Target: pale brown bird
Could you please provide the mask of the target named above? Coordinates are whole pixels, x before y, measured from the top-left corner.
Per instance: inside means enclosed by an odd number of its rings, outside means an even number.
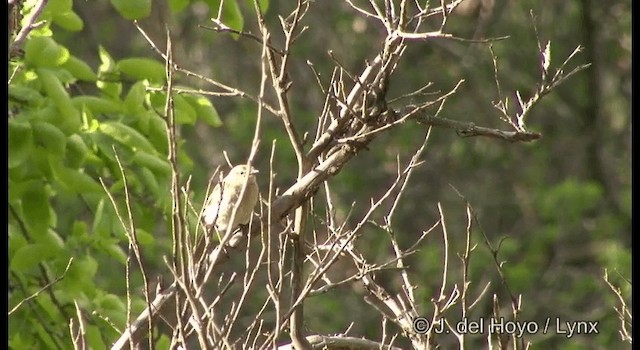
[[[259,191],[255,175],[259,171],[244,164],[233,167],[225,178],[221,182],[217,184],[207,200],[203,214],[203,218],[206,228],[209,229],[215,221],[217,232],[224,234],[229,226],[234,230],[240,225],[245,225],[249,223],[255,206],[258,200]],[[231,221],[235,205],[239,206],[232,224]],[[241,191],[246,182],[246,188],[241,199],[240,197]]]

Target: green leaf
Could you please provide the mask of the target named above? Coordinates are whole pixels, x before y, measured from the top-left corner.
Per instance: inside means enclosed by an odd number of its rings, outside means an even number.
[[[49,122],[56,123],[60,121],[60,113],[58,109],[55,105],[48,103],[52,102],[51,99],[45,99],[47,102],[44,107],[38,109],[29,113],[28,119],[35,119]]]
[[[14,85],[9,85],[8,92],[9,97],[10,101],[13,100],[19,101],[23,103],[35,104],[40,101],[42,101],[43,97],[39,91],[23,85],[19,85],[13,84]]]
[[[73,222],[73,224],[71,232],[71,236],[74,237],[80,238],[84,237],[88,234],[87,229],[87,223],[83,221],[77,220]]]
[[[20,233],[18,228],[14,225],[10,223],[8,226],[8,243],[9,261],[12,259],[16,251],[24,246],[28,244],[28,242],[24,236]]]
[[[110,310],[118,312],[126,311],[125,305],[121,299],[117,296],[113,294],[107,294],[99,298],[95,301],[97,305],[101,308],[105,310]]]
[[[119,113],[123,111],[122,104],[117,103],[112,100],[95,96],[84,95],[72,98],[72,102],[75,107],[80,110],[84,106],[90,109],[93,114],[110,114]]]
[[[135,174],[127,174],[126,183],[127,187],[130,192],[141,193],[142,185],[138,178]],[[111,193],[124,193],[124,187],[125,183],[121,178],[112,184],[107,190]],[[118,226],[122,224],[118,221],[116,221]],[[124,230],[123,233],[124,235]]]
[[[67,138],[67,155],[66,159],[70,161],[76,168],[83,164],[83,163],[86,158],[91,152],[81,136],[77,134],[73,134]]]
[[[34,337],[29,334],[26,334],[26,332],[17,332],[10,335],[9,344],[9,349],[30,349],[37,348],[37,344]],[[16,322],[16,320],[12,320],[12,322]]]
[[[25,43],[25,60],[27,64],[36,67],[55,67],[60,65],[67,61],[70,56],[69,51],[64,47],[55,42],[51,37],[35,36],[37,37],[32,37]]]
[[[161,335],[155,345],[157,349],[169,349],[172,343],[170,338],[169,337],[165,335]]]
[[[148,136],[151,141],[162,155],[168,153],[167,136],[167,130],[165,121],[163,118],[152,112],[148,113]]]
[[[30,166],[19,166],[8,169],[9,186],[10,186],[16,182],[21,182],[28,178],[32,178],[35,175],[34,168]],[[14,199],[10,192],[10,200]],[[11,187],[9,187],[9,190],[11,193]],[[29,162],[25,164],[30,164]]]
[[[131,86],[127,95],[124,100],[125,108],[128,113],[135,114],[140,111],[145,109],[143,104],[145,100],[146,92],[145,86],[144,82],[140,81]]]
[[[99,123],[95,118],[93,114],[89,108],[83,107],[81,116],[82,122],[82,130],[87,132],[90,134],[95,134],[99,127]]]
[[[62,84],[66,86],[69,84],[73,84],[77,82],[77,79],[68,71],[61,66],[56,68],[51,69],[51,70]]]
[[[99,52],[98,52],[101,63],[99,67],[99,71],[100,73],[111,72],[115,70],[116,68],[116,63],[108,52],[104,47],[100,45],[99,48]]]
[[[96,287],[93,280],[98,268],[98,264],[96,260],[89,255],[76,255],[64,278],[61,282],[64,287],[65,293],[71,294],[73,297],[94,293]]]
[[[137,121],[136,128],[138,130],[142,133],[148,136],[149,131],[150,115],[155,114],[155,112],[148,110],[141,110],[136,113],[134,113],[136,116]],[[153,144],[153,139],[149,141]]]
[[[107,167],[114,166],[116,162],[115,153],[113,148],[121,145],[114,143],[113,138],[100,132],[91,132],[87,134],[89,136],[92,143],[92,149],[95,149],[96,154]],[[94,122],[99,125],[95,128],[98,129],[100,124],[96,121]],[[116,171],[119,173],[119,170]]]
[[[63,13],[53,16],[53,22],[56,24],[69,31],[75,32],[83,30],[84,24],[82,20],[74,11],[68,11]]]
[[[55,256],[59,256],[58,254],[64,249],[65,245],[65,241],[60,236],[57,232],[52,229],[48,229],[46,234],[43,238],[43,243],[47,245],[53,252]],[[53,214],[55,215],[55,211]]]
[[[175,95],[174,97],[175,115],[175,119],[176,123],[181,124],[188,124],[193,125],[197,117],[196,111],[182,95]]]
[[[39,184],[25,190],[22,197],[23,219],[25,223],[31,230],[30,234],[34,237],[43,237],[47,232],[50,222],[50,210],[49,196],[43,185]]]
[[[31,124],[27,122],[19,121],[15,119],[9,119],[8,124],[8,167],[9,169],[17,167],[23,164],[25,160],[29,158],[32,148],[33,140]]]
[[[126,308],[124,302],[117,296],[112,294],[108,294],[98,299],[95,302],[99,309],[100,313],[108,317],[116,326],[121,327],[125,326],[126,320]]]
[[[55,175],[55,177],[60,183],[64,189],[73,194],[90,193],[101,193],[103,190],[101,186],[90,176],[78,170],[69,168],[61,165],[52,165],[52,169]]]
[[[97,87],[106,95],[110,97],[117,98],[119,97],[122,91],[122,83],[113,81],[120,79],[119,75],[111,73],[105,76],[103,75],[96,83]]]
[[[147,167],[141,168],[139,173],[141,181],[145,187],[154,198],[156,198],[161,195],[158,182],[155,174],[151,172]]]
[[[151,154],[141,151],[139,151],[134,154],[132,158],[132,162],[142,167],[150,170],[155,173],[158,173],[162,175],[167,175],[171,173],[171,168],[167,160],[161,158]]]
[[[104,134],[109,136],[115,140],[129,147],[134,151],[140,150],[145,151],[153,154],[155,150],[151,143],[140,133],[136,130],[126,125],[119,122],[104,122],[100,124],[99,129]]]
[[[101,62],[101,64],[98,69],[98,73],[99,79],[96,84],[97,86],[102,92],[111,97],[119,97],[122,91],[122,84],[119,82],[120,78],[119,73],[116,69],[116,63],[106,50],[101,45],[99,48],[99,55]]]
[[[117,63],[117,68],[125,74],[138,80],[144,80],[146,79],[152,82],[160,83],[165,80],[165,66],[161,63],[155,60],[146,58],[130,58],[128,59],[123,59]]]
[[[111,220],[107,220],[104,218],[109,214],[105,215],[105,204],[107,200],[106,197],[102,197],[99,201],[94,211],[94,215],[92,227],[91,229],[93,233],[99,233],[105,231],[104,223],[106,220],[110,224]]]
[[[270,0],[259,0],[258,3],[259,1],[260,8],[263,14],[265,14],[269,8],[270,2]]]
[[[154,236],[148,232],[142,229],[137,228],[139,229],[136,229],[136,233],[138,240],[139,244],[144,246],[148,246],[153,244],[155,240]]]
[[[43,90],[51,97],[58,108],[61,112],[65,112],[61,109],[68,107],[64,105],[60,105],[61,101],[66,101],[69,103],[69,107],[72,108],[71,103],[71,99],[67,91],[53,71],[48,69],[43,68],[37,70],[39,79],[42,84]]]
[[[125,18],[131,20],[137,20],[142,19],[149,16],[151,12],[151,0],[111,0],[112,4],[120,14]]]
[[[102,337],[103,331],[96,326],[89,325],[85,327],[86,331],[86,338],[89,349],[97,350],[101,350],[106,349],[106,345]]]
[[[42,262],[55,256],[55,251],[51,249],[45,244],[34,243],[36,244],[28,244],[18,249],[13,256],[9,264],[9,269],[15,272],[26,272],[38,266],[38,263]]]
[[[34,143],[43,147],[46,152],[55,157],[61,159],[64,157],[66,146],[66,136],[60,129],[50,123],[39,121],[32,121],[31,123],[33,131]]]
[[[196,111],[198,117],[202,119],[211,126],[216,127],[222,126],[222,122],[215,108],[212,104],[210,100],[204,96],[198,95],[184,95],[184,98],[193,106]]]
[[[69,72],[76,78],[80,80],[87,81],[97,81],[97,75],[87,63],[72,55],[71,55],[68,60],[60,66]]]
[[[155,91],[147,94],[149,104],[153,107],[157,109],[161,109],[164,110],[164,107],[166,103],[166,96],[167,96],[165,92]]]
[[[81,125],[80,114],[78,110],[74,107],[66,90],[53,71],[45,68],[37,69],[38,76],[45,92],[52,100],[60,114],[55,118],[59,122],[58,126],[67,133],[71,134],[79,129]]]
[[[126,264],[127,256],[127,255],[123,250],[121,246],[116,243],[115,243],[105,247],[106,252],[113,258],[117,261],[124,265]]]
[[[72,0],[49,0],[43,12],[47,13],[56,14],[60,14],[71,11],[72,9]]]
[[[60,313],[60,309],[57,304],[53,304],[51,297],[48,293],[41,293],[38,298],[35,298],[34,301],[39,305],[40,309],[44,310],[49,318],[49,319],[54,320],[59,320],[61,316]],[[37,324],[41,324],[40,322],[36,321]]]
[[[39,175],[48,179],[53,176],[49,154],[42,152],[31,152],[31,160],[36,168],[40,173]]]
[[[68,271],[68,276],[73,278],[74,276],[81,280],[89,280],[89,281],[93,279],[98,269],[98,263],[94,258],[89,255],[83,255],[75,258],[71,266]]]
[[[44,343],[37,348],[43,348],[52,349],[58,347],[57,343],[52,337],[49,331],[38,321],[34,321],[30,329],[35,329],[39,339]],[[43,308],[48,311],[50,310],[57,310],[57,308],[51,301],[47,296],[40,296],[42,297],[36,298],[36,302]],[[55,320],[58,319],[56,311],[49,311],[49,319]],[[42,305],[46,302],[46,307]]]

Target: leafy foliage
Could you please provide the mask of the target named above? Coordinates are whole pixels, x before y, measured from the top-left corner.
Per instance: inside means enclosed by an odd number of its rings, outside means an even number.
[[[127,238],[106,192],[114,196],[117,204],[123,204],[124,181],[117,159],[121,159],[128,189],[133,195],[134,219],[140,244],[148,249],[151,265],[160,265],[156,250],[169,244],[168,238],[149,233],[164,231],[163,224],[170,202],[167,186],[170,174],[167,158],[167,139],[165,121],[162,114],[165,95],[150,91],[164,85],[164,64],[152,58],[132,57],[115,61],[104,46],[94,53],[102,62],[96,69],[51,37],[52,23],[67,31],[77,31],[83,28],[82,20],[72,9],[72,1],[51,0],[41,15],[47,24],[31,32],[24,45],[24,57],[11,62],[9,91],[10,113],[8,122],[9,132],[9,270],[11,275],[9,303],[13,306],[61,276],[65,276],[45,292],[39,293],[34,303],[16,310],[11,316],[9,345],[14,348],[72,348],[70,340],[63,327],[75,312],[74,300],[84,309],[97,312],[89,321],[86,335],[92,349],[105,349],[114,334],[112,325],[122,330],[126,321],[123,276],[127,259]],[[176,100],[177,124],[193,124],[200,120],[217,128],[221,123],[213,104],[203,95],[185,95]],[[112,1],[119,13],[130,20],[149,16],[151,1],[127,1]],[[134,303],[142,307],[140,296],[133,296]],[[190,159],[183,149],[180,158]],[[36,319],[48,320],[41,325]]]

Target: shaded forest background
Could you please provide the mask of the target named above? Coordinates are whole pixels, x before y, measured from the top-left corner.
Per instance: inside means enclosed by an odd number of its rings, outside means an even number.
[[[526,337],[535,347],[565,349],[606,349],[623,347],[617,297],[603,279],[605,271],[630,302],[631,252],[631,1],[466,0],[451,17],[446,31],[462,39],[509,37],[490,42],[498,61],[498,74],[502,89],[530,94],[540,78],[540,60],[534,22],[541,42],[550,41],[552,58],[558,65],[579,45],[584,47],[574,64],[592,64],[547,95],[527,119],[528,128],[543,135],[532,143],[512,143],[481,137],[461,137],[449,129],[433,127],[421,167],[417,168],[396,214],[395,231],[400,244],[409,245],[439,219],[438,202],[445,211],[452,253],[464,250],[466,201],[473,207],[483,232],[497,245],[509,288],[523,299],[521,319],[542,322],[547,319],[599,321],[599,334],[584,334],[568,339],[562,335],[537,334]],[[65,143],[62,163],[93,178],[90,195],[68,190],[74,185],[49,160],[56,157],[47,142],[37,141],[42,129],[34,128],[31,146],[15,145],[25,132],[20,118],[35,118],[37,108],[20,98],[10,91],[9,168],[9,309],[62,274],[72,256],[75,260],[61,281],[29,301],[9,317],[10,348],[69,348],[68,323],[75,313],[74,300],[80,300],[91,320],[93,347],[109,346],[117,334],[106,321],[124,327],[126,283],[124,276],[126,237],[108,200],[104,200],[99,177],[116,192],[120,171],[96,160],[111,147],[96,139],[83,160],[74,165],[72,140]],[[347,69],[358,73],[377,50],[384,30],[340,1],[315,1],[303,23],[308,27],[292,52],[290,97],[298,130],[312,132],[325,100],[307,61],[327,80],[334,66],[328,51]],[[410,46],[403,58],[405,65],[390,81],[389,94],[397,97],[433,81],[434,90],[446,91],[465,79],[457,93],[447,101],[442,117],[498,128],[505,127],[491,101],[498,101],[489,43],[440,39]],[[260,44],[204,28],[211,26],[212,2],[153,1],[150,15],[138,22],[155,42],[165,44],[165,22],[171,29],[175,59],[181,66],[258,96],[260,77]],[[212,105],[210,120],[188,117],[179,128],[181,174],[191,177],[192,200],[201,204],[211,175],[217,167],[226,167],[223,150],[234,164],[246,162],[254,132],[256,105],[238,97],[206,97]],[[331,180],[338,217],[354,224],[367,211],[370,198],[379,198],[396,176],[398,155],[404,163],[424,140],[425,129],[408,122],[377,139]],[[131,57],[158,58],[139,31],[107,1],[75,1],[72,10],[84,24],[79,29],[51,25],[52,38],[95,72],[106,63],[100,49],[117,61]],[[350,328],[349,335],[379,339],[381,316],[371,310],[362,299],[365,292],[355,283],[305,302],[305,322],[309,332],[331,334]],[[166,218],[168,177],[157,182],[155,191],[145,190],[149,176],[125,149],[119,155],[143,185],[135,194],[135,214],[150,275],[167,274],[161,257],[170,253],[171,241]],[[286,188],[296,179],[296,161],[280,119],[266,113],[263,122],[262,143],[253,165],[268,174],[272,140],[278,145],[275,154],[276,187]],[[427,301],[438,292],[442,270],[442,236],[431,235],[421,249],[407,260],[413,277],[420,282],[417,298]],[[490,280],[490,293],[505,295],[490,253],[479,236],[470,269],[476,293]],[[382,231],[372,225],[357,243],[372,261],[383,261],[392,255]],[[257,32],[249,1],[237,1],[239,13],[228,17],[242,22],[243,31]],[[277,14],[290,11],[290,2],[270,0],[264,16],[271,27],[278,27]],[[94,81],[81,79],[69,85],[68,96],[105,92]],[[127,120],[106,107],[87,118]],[[208,89],[203,81],[180,76],[177,85]],[[490,314],[492,300],[488,297],[470,318]],[[379,282],[392,288],[398,283],[392,274],[379,273]],[[16,75],[15,85],[30,86],[26,68]],[[124,96],[135,81],[124,74]],[[142,297],[135,297],[134,311],[145,307]],[[267,177],[257,179],[263,191],[269,186]],[[149,140],[160,151],[162,137]],[[140,289],[140,277],[133,276],[134,291]],[[10,76],[18,64],[9,66]]]

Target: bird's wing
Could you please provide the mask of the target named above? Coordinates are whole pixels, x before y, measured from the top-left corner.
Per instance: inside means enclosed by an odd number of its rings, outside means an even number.
[[[209,196],[206,202],[205,209],[203,213],[203,218],[206,225],[208,226],[212,225],[214,221],[215,221],[219,214],[219,208],[221,207],[222,197],[221,189],[221,185],[219,182]]]

